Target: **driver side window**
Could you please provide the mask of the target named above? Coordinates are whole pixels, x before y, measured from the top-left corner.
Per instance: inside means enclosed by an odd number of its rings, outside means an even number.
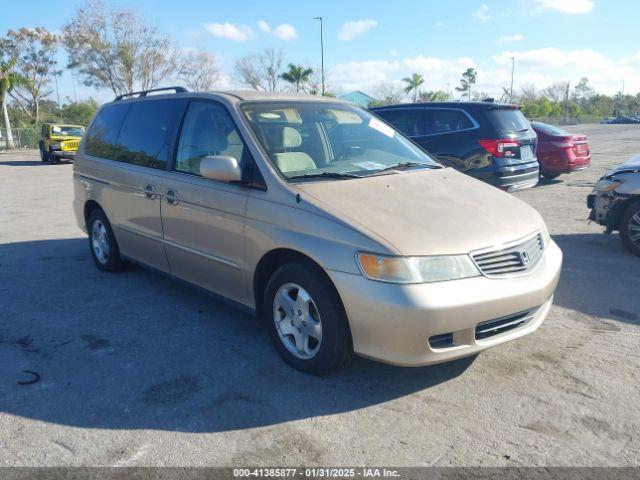
[[[200,162],[206,155],[223,155],[235,157],[241,165],[246,148],[234,123],[228,111],[221,105],[212,102],[192,101],[189,106],[184,120],[178,148],[174,170],[200,176]]]

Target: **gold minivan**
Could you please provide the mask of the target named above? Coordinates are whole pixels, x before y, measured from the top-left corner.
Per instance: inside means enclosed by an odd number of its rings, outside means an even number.
[[[389,125],[363,109],[332,98],[258,92],[189,93],[180,87],[120,96],[100,109],[84,136],[74,166],[74,210],[79,226],[89,234],[89,249],[99,270],[118,270],[126,260],[142,264],[208,290],[258,315],[267,325],[277,352],[294,368],[314,373],[327,373],[346,366],[354,354],[397,365],[420,366],[456,359],[536,331],[548,313],[559,277],[563,255],[549,235],[541,216],[530,206],[508,194],[440,164]]]

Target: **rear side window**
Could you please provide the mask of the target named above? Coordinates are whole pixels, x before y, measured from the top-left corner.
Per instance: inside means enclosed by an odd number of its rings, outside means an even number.
[[[185,101],[181,99],[171,99],[169,100],[156,100],[137,102],[133,103],[121,129],[114,159],[118,161],[158,169],[164,169],[169,156],[169,149],[172,135]]]
[[[112,159],[114,154],[116,140],[124,118],[130,106],[129,104],[117,104],[104,107],[98,114],[86,135],[84,141],[86,154],[107,159]]]
[[[451,132],[473,128],[474,125],[465,112],[461,110],[447,109],[427,109],[426,114],[424,131],[426,135]]]
[[[381,117],[405,135],[411,137],[423,134],[423,124],[422,120],[423,116],[423,110],[415,108],[413,109],[386,110],[375,113]]]
[[[489,121],[500,134],[505,134],[529,130],[530,125],[519,109],[509,108],[510,109],[502,108],[500,109],[487,110],[486,115]]]

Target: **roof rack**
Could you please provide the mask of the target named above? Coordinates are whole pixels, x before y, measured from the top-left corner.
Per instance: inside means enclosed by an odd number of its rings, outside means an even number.
[[[185,93],[189,91],[185,88],[180,86],[174,86],[170,87],[166,87],[127,93],[116,96],[115,101],[119,101],[127,97],[136,96],[140,97],[144,97],[153,92],[168,91],[173,91],[176,93]]]

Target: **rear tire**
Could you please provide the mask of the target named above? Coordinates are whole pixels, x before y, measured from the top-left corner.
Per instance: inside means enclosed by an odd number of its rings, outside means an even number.
[[[352,341],[347,317],[337,291],[323,273],[316,266],[303,262],[292,262],[282,266],[271,276],[264,293],[264,319],[274,346],[284,361],[298,370],[318,375],[336,372],[344,368],[351,362],[353,355]]]
[[[97,268],[104,271],[115,271],[123,268],[124,264],[120,256],[119,248],[109,221],[103,211],[96,207],[89,215],[87,225],[89,236],[89,246],[92,257]]]
[[[640,256],[640,199],[628,206],[624,212],[620,221],[620,226],[619,231],[622,242],[628,251],[637,256]]]
[[[544,172],[541,174],[545,179],[552,180],[560,176],[560,174],[558,173],[544,173]]]

